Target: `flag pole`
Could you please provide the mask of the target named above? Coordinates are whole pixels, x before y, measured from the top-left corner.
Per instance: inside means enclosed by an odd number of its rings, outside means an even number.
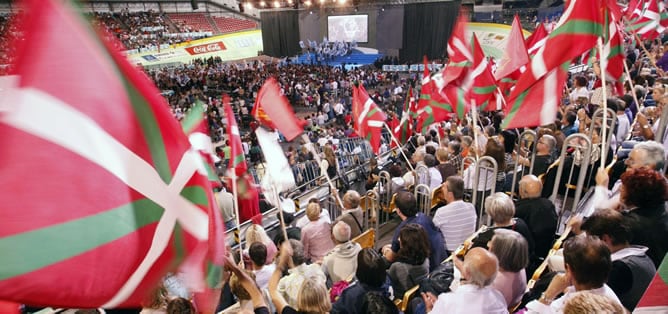
[[[647,56],[651,62],[652,65],[658,70],[659,68],[656,63],[656,61],[652,58],[650,53],[644,45],[642,40],[640,38],[636,31],[632,31],[636,39]]]
[[[470,113],[472,118],[472,129],[475,148],[474,150],[475,152],[476,158],[476,162],[479,158],[478,145],[479,145],[478,138],[476,130],[477,130],[477,122],[476,115],[477,113],[476,108],[476,104],[475,100],[472,100],[471,111]]]
[[[411,171],[414,171],[415,170],[411,164],[410,161],[405,154],[403,150],[402,146],[398,140],[397,140],[392,131],[389,127],[385,121],[384,124],[384,125],[387,130],[388,130],[392,140],[394,141],[398,148],[401,154],[407,162],[408,166],[410,167]]]
[[[605,166],[607,151],[606,153],[607,121],[608,117],[607,110],[607,84],[606,80],[607,60],[607,56],[603,56],[603,42],[602,37],[599,36],[597,40],[600,58],[599,59],[601,71],[602,91],[604,98],[602,102],[603,115],[602,122],[602,129],[600,141],[601,145],[601,155],[600,160],[601,164],[600,168],[605,170]]]
[[[288,241],[288,238],[285,224],[284,219],[283,211],[281,201],[277,190],[275,185],[272,185],[272,188],[276,203],[276,207],[278,210],[280,217],[280,224],[284,238],[285,241]]]
[[[302,133],[302,139],[304,140],[305,144],[310,151],[312,153],[318,164],[319,167],[321,163],[321,159],[319,155],[315,150],[313,143],[310,140],[306,134]],[[326,171],[324,175],[329,185],[331,190],[336,191],[337,191],[331,179],[327,173]],[[342,209],[344,208],[342,200],[340,198],[338,193],[335,193],[335,197],[337,201],[337,202]]]
[[[239,254],[241,266],[242,269],[246,269],[245,268],[243,257],[243,246],[240,233],[241,232],[240,225],[240,211],[238,199],[238,185],[237,180],[236,171],[233,167],[231,170],[232,187],[232,191],[234,203],[235,212],[236,212],[235,218],[236,226],[236,230],[238,234],[239,240]]]

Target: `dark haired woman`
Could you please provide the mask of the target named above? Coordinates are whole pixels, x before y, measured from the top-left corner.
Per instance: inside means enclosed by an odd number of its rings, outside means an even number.
[[[396,297],[402,297],[405,291],[417,285],[429,272],[429,253],[430,255],[429,242],[425,230],[419,224],[408,224],[401,229],[399,236],[400,249],[397,253],[396,261],[389,267],[388,274],[391,280],[394,293]]]

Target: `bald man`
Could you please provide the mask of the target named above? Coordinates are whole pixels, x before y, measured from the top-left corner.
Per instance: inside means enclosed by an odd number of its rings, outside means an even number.
[[[458,261],[456,263],[462,274],[462,281],[459,287],[454,292],[444,293],[440,294],[436,299],[434,295],[430,293],[423,294],[423,298],[427,309],[430,313],[464,313],[468,314],[487,313],[497,314],[508,313],[507,306],[504,298],[500,292],[491,286],[498,272],[498,260],[493,254],[480,247],[469,250],[465,257],[463,264]]]
[[[535,175],[526,175],[520,181],[519,186],[520,200],[516,202],[515,217],[520,218],[527,224],[535,242],[535,255],[538,257],[545,257],[549,251],[553,243],[557,225],[557,216],[554,204],[549,199],[541,197],[541,193],[543,188],[542,182]]]

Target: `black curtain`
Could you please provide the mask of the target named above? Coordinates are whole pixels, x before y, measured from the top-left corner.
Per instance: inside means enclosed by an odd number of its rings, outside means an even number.
[[[460,11],[460,1],[450,1],[446,2],[441,2],[406,4],[404,8],[403,37],[403,47],[400,51],[400,58],[402,62],[421,63],[425,54],[429,59],[441,58],[446,55],[447,42],[453,29]]]
[[[275,57],[280,57],[293,56],[300,53],[299,40],[299,25],[298,12],[295,10],[285,11],[261,12],[261,25],[263,44],[263,49],[264,55]]]

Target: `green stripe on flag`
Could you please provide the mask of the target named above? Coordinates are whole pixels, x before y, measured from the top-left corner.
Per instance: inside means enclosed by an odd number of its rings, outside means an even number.
[[[530,90],[531,89],[528,89],[517,97],[513,103],[511,109],[505,119],[503,120],[502,127],[504,129],[508,126],[518,112]]]
[[[200,124],[204,119],[204,110],[201,103],[198,99],[193,107],[187,114],[181,122],[182,128],[185,134],[190,134],[196,126]]]
[[[123,84],[125,85],[128,96],[138,121],[141,127],[152,157],[154,167],[164,182],[167,183],[171,181],[172,175],[167,157],[166,148],[164,144],[163,135],[149,104],[146,100],[131,83],[123,78]]]
[[[233,156],[232,168],[235,168],[244,161],[245,157],[244,157],[243,153]]]
[[[186,254],[186,250],[184,241],[183,232],[182,228],[178,222],[177,222],[174,227],[172,241],[174,249],[174,257],[171,262],[171,267],[169,268],[174,268],[181,264],[185,258]]]
[[[555,28],[549,36],[550,39],[554,38],[558,36],[588,35],[597,36],[603,34],[603,26],[602,24],[584,20],[570,20],[564,24],[560,27]]]
[[[222,267],[214,264],[209,261],[207,261],[206,266],[206,282],[208,287],[211,288],[215,288],[222,280]]]
[[[467,61],[457,62],[450,63],[449,62],[448,67],[467,67],[471,65],[472,63],[470,61],[466,60]]]
[[[49,265],[64,261],[126,236],[145,226],[159,221],[164,211],[160,206],[148,199],[143,199],[97,214],[9,236],[0,239],[0,264],[3,268],[0,272],[0,281],[38,270]]]
[[[207,206],[208,204],[208,200],[207,195],[204,189],[200,186],[188,186],[184,187],[180,194],[185,198],[192,202],[193,204]]]
[[[460,120],[463,119],[466,113],[466,108],[464,99],[465,99],[464,91],[460,88],[458,88],[457,91],[457,101],[456,99],[457,114]]]
[[[480,87],[475,87],[473,88],[473,92],[477,94],[489,94],[495,91],[496,87],[496,85],[488,85],[490,86]]]

